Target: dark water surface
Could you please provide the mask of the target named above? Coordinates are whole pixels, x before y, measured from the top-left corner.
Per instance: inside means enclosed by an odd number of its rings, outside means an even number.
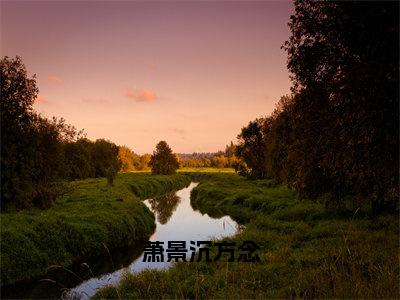
[[[87,299],[95,294],[96,290],[109,284],[117,284],[126,271],[139,272],[147,268],[154,269],[162,269],[167,268],[172,264],[168,262],[143,262],[143,245],[141,247],[118,249],[109,254],[106,250],[104,255],[82,262],[78,263],[70,270],[74,273],[61,269],[55,269],[48,273],[43,281],[26,282],[7,287],[2,292],[2,298],[44,298]],[[220,218],[212,218],[206,214],[202,215],[199,211],[195,211],[190,204],[190,192],[198,184],[193,182],[189,186],[174,193],[143,201],[156,216],[156,229],[149,240],[154,241],[163,241],[166,249],[169,241],[185,241],[188,249],[191,241],[207,240],[229,236],[235,234],[239,225],[228,216],[224,216]],[[190,258],[190,252],[186,256]]]

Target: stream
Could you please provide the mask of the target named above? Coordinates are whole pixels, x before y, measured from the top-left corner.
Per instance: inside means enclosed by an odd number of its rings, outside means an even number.
[[[77,263],[70,269],[55,269],[50,271],[40,280],[19,282],[2,290],[2,298],[41,298],[88,299],[95,294],[98,289],[108,285],[113,285],[118,283],[125,272],[139,272],[145,269],[165,269],[171,266],[173,262],[167,262],[167,255],[164,251],[165,258],[164,262],[143,262],[144,240],[141,247],[118,249],[104,255],[96,257]],[[190,241],[206,241],[231,236],[239,230],[239,225],[228,216],[224,216],[220,218],[213,218],[206,214],[202,214],[198,211],[193,209],[190,203],[190,191],[199,184],[192,182],[189,186],[178,191],[143,201],[144,203],[156,216],[156,229],[148,240],[164,242],[164,249],[168,248],[168,241],[186,241],[186,248],[189,249]],[[186,255],[188,262],[192,252],[188,251]]]
[[[167,248],[168,241],[185,241],[188,248],[191,241],[209,240],[215,238],[221,238],[235,234],[238,229],[238,224],[228,216],[217,219],[212,218],[206,214],[203,215],[199,212],[194,210],[190,203],[190,192],[198,183],[192,182],[189,186],[174,193],[169,194],[156,198],[145,200],[144,203],[156,216],[156,229],[149,239],[151,241],[159,241],[164,242],[164,248]],[[83,282],[68,292],[65,298],[75,298],[86,299],[94,295],[97,289],[110,284],[117,284],[124,272],[139,272],[145,269],[164,269],[169,267],[173,263],[165,261],[163,262],[143,262],[143,253],[131,263],[131,264],[114,272],[97,277],[92,278]],[[189,251],[186,258],[190,259]]]

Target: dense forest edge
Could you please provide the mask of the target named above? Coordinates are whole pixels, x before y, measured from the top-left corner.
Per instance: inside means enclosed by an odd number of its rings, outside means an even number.
[[[97,292],[94,299],[198,299],[221,298],[227,299],[282,298],[393,298],[399,294],[398,276],[399,272],[398,257],[398,241],[399,227],[398,216],[389,214],[371,219],[368,214],[368,210],[353,211],[353,203],[347,203],[347,207],[340,210],[326,208],[324,204],[310,199],[300,199],[297,193],[287,187],[269,179],[249,180],[234,174],[203,173],[196,176],[202,182],[192,190],[191,203],[194,208],[217,218],[227,214],[246,227],[232,238],[225,238],[224,241],[234,242],[238,245],[247,240],[256,242],[261,248],[259,252],[260,263],[237,262],[237,253],[235,261],[227,263],[226,257],[219,262],[179,262],[166,271],[149,270],[138,273],[126,273],[118,285],[105,287]]]
[[[68,190],[64,195],[59,197],[52,208],[45,210],[37,209],[25,210],[18,213],[2,213],[1,246],[1,284],[9,284],[19,280],[32,278],[45,274],[48,268],[54,265],[68,267],[75,261],[101,254],[108,250],[128,246],[136,246],[141,247],[143,240],[147,240],[155,228],[154,216],[141,200],[160,195],[185,187],[190,183],[190,178],[184,174],[169,175],[151,175],[147,173],[124,173],[118,175],[115,179],[113,187],[109,186],[105,178],[80,180],[68,183]]]

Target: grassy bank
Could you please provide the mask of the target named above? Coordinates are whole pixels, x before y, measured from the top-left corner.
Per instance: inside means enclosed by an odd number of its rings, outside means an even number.
[[[147,271],[134,275],[128,273],[117,287],[107,287],[99,291],[95,297],[102,298],[262,298],[397,298],[399,291],[398,238],[398,215],[381,216],[372,219],[365,212],[348,210],[335,211],[326,209],[324,205],[308,200],[300,200],[293,191],[284,186],[276,186],[273,181],[263,180],[250,181],[233,174],[215,174],[203,178],[202,183],[192,191],[192,205],[204,212],[214,216],[228,214],[241,223],[246,225],[246,229],[229,239],[239,244],[245,240],[252,240],[260,246],[261,263],[227,262],[209,263],[179,263],[167,271]]]
[[[189,177],[181,174],[169,176],[157,175],[151,175],[147,173],[124,173],[117,176],[114,187],[107,186],[105,178],[75,181],[67,184],[69,192],[58,198],[54,206],[47,210],[30,210],[1,214],[1,285],[37,276],[46,272],[46,268],[52,265],[60,265],[67,266],[77,259],[104,253],[106,248],[111,249],[119,247],[134,245],[137,241],[148,237],[153,231],[155,227],[154,216],[140,200],[163,194],[170,191],[182,188],[191,182]]]

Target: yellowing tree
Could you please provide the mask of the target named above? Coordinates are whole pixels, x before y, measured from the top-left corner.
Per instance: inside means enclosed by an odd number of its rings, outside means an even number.
[[[119,169],[123,172],[134,170],[135,155],[132,150],[125,146],[120,146],[119,149],[118,153],[118,157],[121,162],[121,169]]]

